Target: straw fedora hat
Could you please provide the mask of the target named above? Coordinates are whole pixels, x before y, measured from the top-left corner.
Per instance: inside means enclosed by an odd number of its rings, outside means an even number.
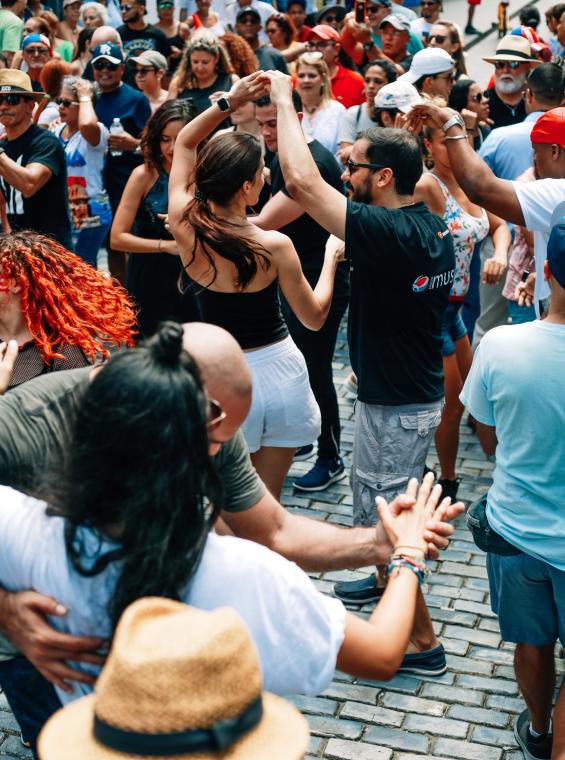
[[[184,760],[301,760],[307,748],[309,732],[306,721],[294,707],[281,698],[262,692],[262,678],[257,653],[247,628],[237,613],[227,607],[208,613],[167,599],[149,597],[135,602],[124,613],[116,630],[111,651],[92,695],[77,700],[53,715],[42,730],[38,744],[41,760],[160,760],[165,757]]]
[[[538,66],[543,62],[534,57],[531,52],[530,44],[525,38],[515,35],[507,35],[500,40],[497,46],[495,55],[490,57],[484,57],[483,61],[494,64],[497,61],[516,61],[522,63],[529,63]]]
[[[12,69],[2,69],[0,72],[0,95],[11,94],[16,94],[25,96],[37,100],[43,99],[45,93],[41,92],[34,92],[32,86],[30,77],[23,71]]]

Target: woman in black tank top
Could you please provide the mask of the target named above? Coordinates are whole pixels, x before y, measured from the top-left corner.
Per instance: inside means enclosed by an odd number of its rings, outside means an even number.
[[[319,430],[319,412],[310,388],[304,359],[290,338],[280,310],[278,286],[300,321],[310,329],[319,330],[325,322],[331,301],[337,258],[333,251],[327,254],[317,285],[313,290],[303,275],[298,256],[289,238],[279,232],[259,230],[247,217],[247,207],[255,205],[263,184],[263,157],[259,141],[250,134],[234,133],[214,137],[197,153],[197,148],[225,118],[226,108],[230,110],[265,94],[265,78],[261,71],[235,82],[224,103],[214,104],[181,131],[176,142],[169,186],[169,221],[204,320],[223,327],[234,335],[244,350],[253,376],[253,404],[243,429],[255,467],[273,494],[278,498],[296,448],[314,441]]]

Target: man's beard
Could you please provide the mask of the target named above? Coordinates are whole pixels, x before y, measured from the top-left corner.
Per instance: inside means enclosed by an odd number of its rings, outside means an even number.
[[[495,80],[495,89],[499,92],[510,95],[515,94],[522,90],[525,83],[527,75],[526,74],[522,74],[516,77],[513,77],[511,82],[509,76],[506,74],[503,81],[501,77]]]
[[[355,188],[351,186],[351,200],[357,202],[366,204],[371,205],[373,199],[372,196],[370,186],[370,182],[367,180],[361,187]]]

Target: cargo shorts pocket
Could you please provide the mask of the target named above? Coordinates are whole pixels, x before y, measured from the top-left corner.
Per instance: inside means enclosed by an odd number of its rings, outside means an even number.
[[[400,414],[400,424],[404,430],[415,430],[420,438],[426,438],[430,433],[434,433],[436,429],[439,425],[441,420],[442,410],[437,408],[436,410],[429,410],[406,414]]]

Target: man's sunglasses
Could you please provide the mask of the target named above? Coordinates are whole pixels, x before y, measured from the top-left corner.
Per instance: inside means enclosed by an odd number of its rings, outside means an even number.
[[[120,64],[113,63],[109,61],[105,60],[98,60],[92,64],[94,69],[97,71],[109,70],[110,71],[117,71],[120,66]]]
[[[439,45],[443,44],[447,40],[447,36],[445,35],[435,34],[429,36],[429,41],[436,40]]]
[[[496,70],[503,70],[506,66],[511,70],[516,70],[522,63],[518,61],[495,61],[494,64]]]
[[[68,108],[74,105],[78,106],[78,102],[70,99],[60,97],[55,99],[55,103],[60,106],[62,105],[63,107]]]
[[[208,432],[218,427],[222,421],[226,419],[227,414],[222,408],[219,402],[215,399],[209,398],[208,403],[209,408],[207,426]]]
[[[372,163],[355,162],[350,159],[348,159],[346,166],[349,174],[352,175],[357,169],[361,168],[365,168],[375,170],[386,168],[386,166]]]
[[[322,17],[324,18],[321,21],[321,23],[332,23],[338,21],[338,16],[329,14]]]
[[[38,47],[31,47],[29,46],[24,48],[24,52],[32,56],[42,56],[46,55],[50,52],[46,47],[42,46]]]
[[[421,2],[420,5],[421,7],[432,6],[439,4],[438,1],[439,0],[424,0],[424,2]]]
[[[129,4],[124,4],[120,6],[120,10],[123,12],[128,12],[132,10],[134,6],[135,5],[131,4],[127,3]]]
[[[15,106],[19,105],[21,101],[23,96],[16,94],[9,94],[5,95],[0,95],[0,105],[7,104],[10,106]]]

